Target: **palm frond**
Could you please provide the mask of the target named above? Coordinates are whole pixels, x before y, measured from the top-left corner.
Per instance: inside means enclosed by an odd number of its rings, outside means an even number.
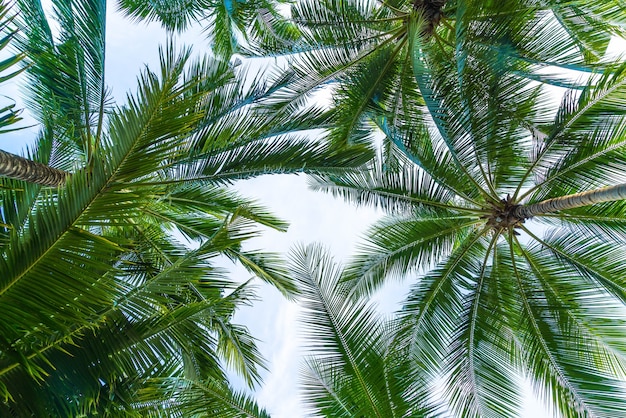
[[[11,14],[12,3],[3,0],[0,4],[0,51],[4,50],[15,41],[17,34],[17,30],[14,25],[15,16]],[[12,54],[5,58],[0,63],[0,73],[5,73],[0,76],[0,84],[12,79],[21,73],[24,69],[16,69],[17,65],[25,58],[21,52],[16,54]],[[20,114],[21,110],[15,108],[15,103],[5,104],[0,108],[0,133],[6,133],[16,128],[10,127],[21,120]]]
[[[451,337],[454,333],[463,308],[463,289],[462,285],[466,278],[465,272],[475,270],[475,261],[473,257],[483,255],[485,250],[482,236],[485,231],[478,231],[468,236],[459,244],[448,258],[438,266],[420,279],[417,284],[413,286],[405,302],[401,313],[402,325],[402,332],[399,337],[400,344],[408,350],[413,360],[416,374],[433,377],[439,374],[442,361],[446,355]]]
[[[524,355],[536,388],[540,393],[541,398],[549,400],[560,409],[562,414],[580,416],[587,414],[599,414],[614,413],[622,409],[623,401],[615,401],[625,397],[624,387],[615,372],[624,366],[615,369],[615,358],[585,334],[587,330],[572,322],[572,318],[552,304],[555,300],[549,296],[542,296],[539,289],[534,288],[534,284],[523,264],[514,257],[512,240],[510,240],[511,250],[511,263],[525,314],[520,319],[520,339],[526,348]],[[556,282],[551,288],[558,288]],[[615,327],[618,322],[612,322]],[[618,375],[624,375],[621,370]]]
[[[199,20],[204,16],[204,10],[211,6],[211,2],[206,0],[201,0],[185,1],[187,0],[161,1],[127,0],[118,0],[117,7],[134,20],[151,22],[156,21],[160,22],[162,26],[171,31],[181,31],[187,29],[190,25]]]
[[[467,271],[471,274],[466,277],[462,318],[453,336],[445,362],[446,394],[452,408],[459,416],[478,417],[515,416],[520,414],[522,402],[520,394],[518,371],[515,362],[518,353],[515,346],[509,340],[512,335],[511,324],[507,322],[511,316],[503,312],[513,308],[506,305],[515,300],[500,283],[506,274],[497,263],[497,259],[501,257],[498,253],[498,234],[493,234],[478,271]]]
[[[227,387],[217,380],[193,380],[181,378],[169,378],[167,379],[155,379],[150,381],[150,385],[139,392],[137,410],[146,416],[156,417],[175,416],[179,417],[192,416],[210,416],[218,418],[234,418],[244,416],[252,418],[269,418],[269,414],[264,409],[260,408],[250,396]],[[163,410],[168,411],[170,415],[163,414]],[[177,399],[172,403],[170,399]]]
[[[453,212],[432,209],[416,211],[409,217],[381,221],[368,232],[368,242],[362,245],[347,270],[343,279],[356,295],[370,295],[378,288],[385,277],[400,277],[426,270],[448,256],[453,250],[456,244],[464,239],[474,228],[476,220]]]
[[[438,178],[434,179],[418,167],[409,163],[404,158],[400,158],[400,163],[404,165],[396,171],[393,167],[386,167],[378,160],[359,171],[343,173],[339,175],[322,175],[312,176],[312,187],[317,190],[323,190],[350,201],[360,204],[376,206],[390,212],[403,213],[410,212],[412,207],[437,208],[452,210],[470,214],[476,212],[456,199],[456,189],[449,190],[447,183],[441,184]],[[446,176],[445,180],[452,184],[452,176]],[[437,174],[446,175],[438,172]]]
[[[328,416],[356,416],[387,417],[402,416],[409,412],[418,413],[423,406],[415,402],[415,384],[412,378],[400,373],[409,371],[400,357],[394,357],[390,348],[388,334],[390,330],[376,314],[372,306],[364,301],[354,302],[348,298],[348,289],[340,283],[341,270],[319,246],[312,245],[294,252],[292,263],[292,273],[300,288],[300,302],[304,309],[304,326],[307,333],[307,350],[310,355],[303,381],[306,401],[316,410]]]
[[[109,99],[104,80],[104,66],[106,1],[92,0],[84,2],[66,0],[53,2],[53,15],[59,26],[59,36],[53,35],[40,2],[17,1],[20,11],[21,48],[29,58],[27,71],[29,82],[33,88],[29,90],[29,108],[35,112],[35,116],[46,126],[54,125],[55,133],[62,140],[82,151],[85,158],[90,158],[102,135],[104,116]],[[74,158],[81,158],[80,151]]]
[[[572,90],[565,93],[553,123],[547,129],[548,134],[539,145],[539,151],[529,167],[524,178],[535,175],[538,183],[521,196],[532,195],[532,199],[541,199],[558,190],[558,186],[570,187],[578,180],[583,187],[590,181],[580,176],[580,167],[587,166],[592,173],[600,177],[600,182],[605,181],[612,171],[610,165],[599,165],[598,162],[607,162],[604,158],[620,148],[624,134],[623,113],[623,93],[625,82],[624,69],[626,68],[623,64],[604,73],[598,80],[592,79],[584,90],[578,94]]]

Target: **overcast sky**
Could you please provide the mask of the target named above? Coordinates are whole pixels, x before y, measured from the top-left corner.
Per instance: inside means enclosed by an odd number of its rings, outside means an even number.
[[[346,260],[355,251],[355,245],[366,228],[382,215],[372,208],[356,208],[326,195],[307,190],[305,177],[278,175],[239,183],[236,188],[246,196],[253,197],[274,211],[276,215],[289,221],[291,226],[287,233],[267,232],[265,236],[249,243],[249,248],[261,248],[286,254],[293,245],[315,242],[323,242],[339,260]],[[258,402],[276,418],[292,418],[305,416],[303,405],[297,396],[298,372],[301,360],[301,340],[298,331],[298,308],[296,304],[286,302],[277,292],[267,285],[259,285],[259,293],[262,299],[254,307],[237,313],[235,320],[248,326],[252,333],[261,340],[260,349],[268,361],[271,372],[264,376],[264,385],[257,389]],[[157,25],[134,24],[114,13],[114,5],[110,2],[109,19],[107,25],[107,52],[106,67],[107,83],[118,103],[123,103],[127,91],[134,91],[136,77],[143,66],[148,63],[153,69],[158,67],[158,46],[166,41],[164,31]],[[383,313],[390,314],[398,305],[406,291],[408,285],[395,283],[384,289],[375,297]],[[23,131],[13,135],[0,137],[0,148],[20,154],[25,144],[30,144],[34,135],[32,131]],[[196,28],[183,37],[185,44],[193,44],[196,52],[207,50],[209,43]],[[523,416],[535,418],[551,417],[528,395],[528,405]],[[2,95],[17,98],[14,86],[3,85]],[[232,270],[244,281],[250,275],[239,268]]]

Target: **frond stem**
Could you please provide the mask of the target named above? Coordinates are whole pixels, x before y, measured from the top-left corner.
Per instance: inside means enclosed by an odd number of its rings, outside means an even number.
[[[515,259],[513,240],[515,240],[516,244],[521,247],[519,242],[511,230],[509,231],[508,240],[513,271],[515,276],[526,315],[532,326],[535,335],[539,340],[542,349],[553,369],[558,375],[559,380],[578,401],[591,416],[596,416],[586,406],[578,392],[570,383],[567,377],[548,346],[540,327],[536,320],[534,313],[526,295],[526,289],[518,271]]]
[[[476,320],[480,303],[481,292],[484,284],[486,267],[492,249],[494,249],[494,256],[495,254],[495,245],[500,235],[500,231],[497,231],[490,242],[484,257],[479,277],[479,280],[476,286],[476,294],[472,308],[470,323],[468,347],[469,370],[471,378],[471,385],[475,394],[477,391],[478,385],[476,379],[476,374],[474,366],[475,354],[475,340]],[[482,409],[480,397],[477,397],[478,407]]]

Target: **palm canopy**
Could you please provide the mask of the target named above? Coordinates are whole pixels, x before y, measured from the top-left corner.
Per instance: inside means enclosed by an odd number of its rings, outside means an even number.
[[[555,67],[586,72],[603,67],[599,62],[613,34],[623,33],[625,23],[620,1],[576,1],[570,2],[431,0],[333,0],[317,1],[302,0],[292,5],[290,21],[300,30],[300,38],[274,46],[251,45],[252,52],[263,54],[294,54],[294,81],[286,97],[291,105],[309,97],[309,92],[333,84],[332,114],[335,125],[331,137],[338,143],[355,143],[372,141],[372,120],[382,113],[396,123],[413,117],[414,108],[424,103],[419,91],[426,87],[413,77],[413,53],[430,54],[429,65],[455,63],[450,70],[469,80],[477,62],[483,62],[494,75],[506,73],[555,85],[572,86],[577,84],[554,71]]]
[[[156,72],[146,68],[138,78],[137,93],[128,95],[124,106],[115,106],[105,86],[104,61],[106,1],[53,1],[54,32],[39,2],[18,2],[21,31],[18,47],[29,57],[27,72],[28,106],[41,126],[29,158],[72,173],[63,188],[53,189],[6,178],[0,179],[1,222],[0,297],[3,308],[0,318],[0,392],[3,396],[2,415],[71,416],[84,414],[153,416],[203,414],[211,416],[265,415],[247,396],[233,392],[225,378],[224,363],[232,367],[250,384],[257,382],[263,362],[247,329],[230,322],[235,309],[255,299],[249,284],[233,281],[213,262],[218,255],[226,255],[291,297],[295,288],[274,255],[243,249],[242,243],[260,232],[261,225],[282,230],[287,225],[253,202],[224,188],[235,180],[268,173],[330,170],[337,173],[366,159],[359,150],[336,150],[293,132],[295,127],[318,121],[319,114],[289,116],[271,111],[260,103],[281,83],[267,85],[256,79],[248,89],[227,64],[210,58],[190,59],[190,50],[169,45],[160,52],[160,67]],[[194,243],[191,251],[185,241]]]
[[[412,58],[415,78],[419,81],[425,104],[413,112],[415,118],[393,125],[382,115],[377,121],[396,148],[397,168],[374,162],[370,171],[352,175],[318,177],[315,186],[360,203],[380,205],[392,214],[371,229],[366,242],[342,278],[356,296],[372,294],[386,279],[408,276],[418,276],[400,311],[404,328],[398,334],[395,347],[414,359],[414,375],[432,382],[445,382],[446,399],[457,416],[519,416],[522,400],[519,396],[521,377],[529,379],[538,398],[554,405],[563,416],[622,416],[626,410],[625,372],[626,348],[623,333],[626,317],[626,255],[624,251],[624,200],[566,209],[558,212],[535,213],[531,221],[516,215],[518,208],[551,199],[624,183],[626,134],[626,64],[622,64],[592,76],[583,90],[567,89],[556,109],[542,88],[512,74],[475,73],[470,81],[451,69],[457,63],[441,61],[435,71],[424,64],[424,54],[416,53]]]

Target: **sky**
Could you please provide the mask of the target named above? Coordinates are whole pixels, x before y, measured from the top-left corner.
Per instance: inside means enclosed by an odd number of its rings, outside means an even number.
[[[248,248],[261,249],[287,254],[294,245],[322,242],[339,261],[347,262],[367,228],[383,214],[372,208],[358,208],[327,195],[308,190],[306,176],[275,175],[238,183],[234,187],[245,196],[255,198],[280,217],[291,222],[287,234],[268,230],[262,237],[250,242]],[[256,399],[274,418],[293,418],[306,416],[304,406],[297,394],[298,374],[302,359],[303,342],[298,330],[299,305],[287,301],[274,289],[259,282],[259,301],[251,308],[242,309],[235,317],[235,322],[245,324],[259,340],[259,348],[268,361],[270,372],[264,374],[264,384],[256,389]],[[109,2],[107,29],[107,47],[106,70],[107,83],[118,103],[123,103],[126,91],[134,91],[136,77],[146,63],[156,69],[158,65],[158,46],[165,42],[165,32],[156,24],[134,24],[114,11],[114,4]],[[382,315],[390,315],[398,306],[408,288],[408,283],[391,283],[374,296]],[[27,130],[0,137],[0,149],[20,154],[25,144],[30,144],[34,135],[34,130]],[[198,29],[194,27],[182,37],[180,44],[194,45],[194,51],[201,53],[208,49],[209,43]],[[521,418],[548,418],[553,417],[530,394],[528,390],[526,407]],[[15,85],[3,85],[1,94],[13,98],[19,97]],[[242,281],[249,279],[249,274],[242,269],[230,266],[234,274]],[[623,43],[618,49],[626,51]]]

